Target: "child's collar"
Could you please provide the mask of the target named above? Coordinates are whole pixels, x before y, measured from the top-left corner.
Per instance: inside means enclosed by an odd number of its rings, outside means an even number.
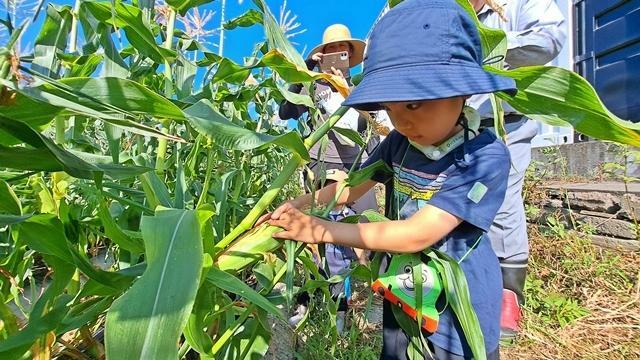
[[[465,132],[470,131],[467,135],[469,140],[473,139],[478,132],[480,125],[480,117],[478,112],[471,107],[465,106],[463,110],[464,116],[467,120],[468,126],[468,130],[464,129],[455,134],[438,146],[428,145],[421,145],[410,140],[409,143],[415,148],[424,154],[428,158],[435,161],[439,160],[461,145],[465,143]]]

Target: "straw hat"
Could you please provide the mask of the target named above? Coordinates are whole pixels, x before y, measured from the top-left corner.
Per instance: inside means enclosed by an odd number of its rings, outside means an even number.
[[[352,38],[350,31],[345,25],[339,24],[335,24],[326,28],[324,32],[322,44],[315,47],[309,52],[309,57],[318,52],[323,52],[324,47],[329,44],[339,42],[347,42],[351,44],[353,48],[353,51],[350,58],[350,67],[353,67],[359,64],[363,61],[364,51],[366,45],[364,41],[358,39]]]

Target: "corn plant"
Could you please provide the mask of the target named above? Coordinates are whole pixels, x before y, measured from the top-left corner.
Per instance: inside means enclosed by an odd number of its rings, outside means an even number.
[[[284,100],[313,107],[312,98],[287,91],[286,83],[310,83],[321,78],[333,83],[344,95],[349,91],[334,77],[308,71],[300,54],[293,48],[263,0],[254,0],[255,8],[224,25],[228,32],[239,26],[264,26],[265,41],[257,44],[245,63],[238,64],[208,49],[203,39],[179,29],[179,18],[211,0],[168,1],[160,7],[153,1],[77,1],[73,7],[49,5],[43,10],[44,21],[30,55],[15,51],[27,24],[5,23],[10,39],[0,51],[0,315],[0,357],[6,359],[68,357],[123,359],[177,359],[194,350],[201,358],[236,359],[259,357],[266,352],[270,337],[270,319],[284,319],[292,297],[313,274],[316,280],[303,286],[306,291],[318,288],[331,313],[336,311],[308,251],[297,243],[276,241],[270,236],[278,229],[264,225],[252,230],[255,220],[271,206],[301,192],[294,175],[309,158],[308,149],[326,135],[347,109],[341,108],[306,138],[273,122],[277,102]],[[543,67],[508,74],[515,77],[522,92],[514,98],[497,95],[518,109],[545,121],[567,121],[591,136],[637,145],[638,130],[610,114],[580,78]],[[484,31],[486,48],[500,44],[498,34]],[[286,282],[284,294],[272,291],[279,282]],[[365,271],[363,278],[370,280],[377,271]],[[541,86],[561,83],[566,86]]]

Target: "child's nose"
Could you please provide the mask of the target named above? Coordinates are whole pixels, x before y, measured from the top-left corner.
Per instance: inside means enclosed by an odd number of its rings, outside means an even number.
[[[412,127],[411,123],[409,121],[401,120],[397,122],[396,127],[399,131],[403,131],[410,130]]]

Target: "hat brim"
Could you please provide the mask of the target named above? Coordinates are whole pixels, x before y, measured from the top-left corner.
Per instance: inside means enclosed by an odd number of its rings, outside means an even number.
[[[480,66],[466,66],[455,64],[432,64],[414,65],[407,67],[385,68],[364,75],[362,80],[345,100],[342,105],[366,111],[382,110],[382,103],[389,102],[400,102],[441,99],[454,97],[497,92],[501,91],[513,96],[517,91],[515,81],[510,78],[485,72]]]
[[[321,44],[315,47],[309,52],[308,57],[309,58],[314,54],[319,52],[323,52],[324,47],[330,44],[340,42],[346,42],[350,43],[353,47],[353,51],[349,60],[349,64],[350,68],[358,65],[363,61],[366,44],[364,41],[358,39],[348,38],[346,39],[342,39],[329,42],[325,44]]]

